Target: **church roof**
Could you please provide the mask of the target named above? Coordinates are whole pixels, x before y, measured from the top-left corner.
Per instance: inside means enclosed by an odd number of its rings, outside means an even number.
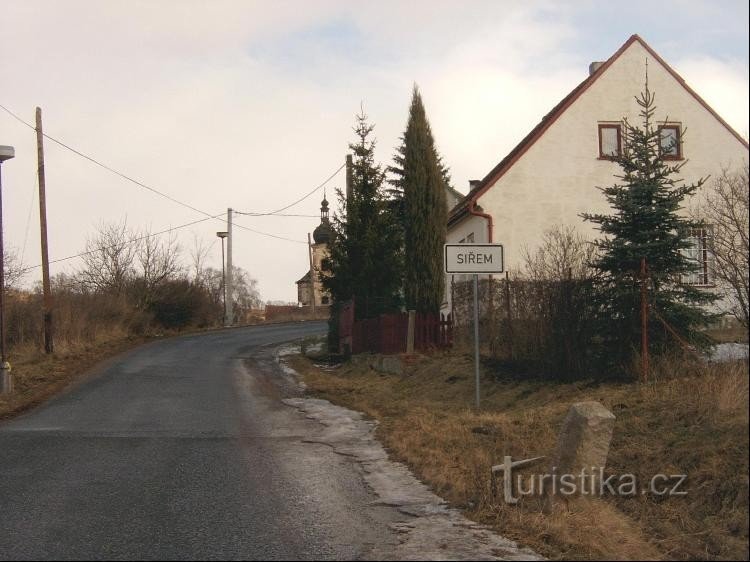
[[[326,218],[322,219],[320,224],[313,232],[313,238],[316,244],[326,243],[326,244],[330,243],[333,236],[333,232],[331,228],[329,220]]]

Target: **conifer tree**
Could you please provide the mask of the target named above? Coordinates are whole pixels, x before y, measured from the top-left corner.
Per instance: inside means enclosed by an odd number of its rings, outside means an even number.
[[[339,189],[340,212],[334,215],[332,223],[333,237],[329,248],[330,256],[323,261],[322,283],[332,296],[334,303],[331,314],[337,314],[337,304],[351,299],[355,299],[355,314],[358,319],[377,316],[382,313],[399,310],[401,306],[401,270],[403,261],[399,234],[395,216],[390,209],[383,191],[384,173],[380,165],[375,163],[374,156],[375,142],[371,137],[374,126],[369,124],[365,114],[361,113],[357,118],[355,130],[357,141],[349,145],[353,158],[351,199],[347,201],[345,196]]]
[[[447,224],[446,190],[450,180],[448,171],[437,151],[420,93],[415,84],[413,92],[407,127],[394,159],[394,165],[388,168],[391,175],[389,194],[392,198],[392,205],[399,217],[403,232],[405,261],[404,278],[404,296],[407,308],[423,312],[438,313],[444,293],[443,254]]]
[[[692,245],[689,239],[691,229],[701,227],[700,223],[681,215],[683,200],[696,192],[705,179],[687,185],[678,176],[685,161],[665,160],[664,155],[674,146],[664,146],[660,129],[655,121],[655,95],[649,91],[647,79],[644,92],[636,97],[640,110],[641,126],[632,125],[625,119],[623,123],[621,154],[612,158],[621,167],[621,174],[614,176],[622,182],[602,190],[614,214],[582,214],[583,218],[597,225],[604,237],[595,241],[599,253],[593,264],[600,274],[598,289],[600,324],[598,332],[604,340],[605,357],[623,366],[638,349],[641,336],[640,303],[640,259],[645,258],[648,270],[648,298],[651,309],[648,326],[651,350],[658,352],[679,346],[677,339],[665,329],[662,319],[685,340],[695,345],[705,344],[706,340],[699,330],[715,317],[704,308],[716,299],[713,294],[681,282],[683,277],[696,269],[700,264],[687,258],[684,251]]]

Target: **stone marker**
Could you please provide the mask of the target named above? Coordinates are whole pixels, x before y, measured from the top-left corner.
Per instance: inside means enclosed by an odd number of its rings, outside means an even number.
[[[560,479],[561,475],[575,475],[575,481],[578,493],[572,495],[591,495],[591,491],[598,489],[599,476],[605,467],[616,417],[599,402],[589,401],[573,404],[565,417],[556,448],[552,456],[550,472],[553,476],[547,483],[546,490],[548,499],[570,498],[571,494],[560,493],[562,488]],[[585,478],[581,480],[582,471],[585,471]],[[581,491],[581,485],[585,486],[585,492]],[[551,502],[547,501],[545,506],[550,507]]]
[[[14,392],[14,385],[13,376],[11,373],[11,368],[10,363],[4,362],[0,367],[0,394],[10,394]]]

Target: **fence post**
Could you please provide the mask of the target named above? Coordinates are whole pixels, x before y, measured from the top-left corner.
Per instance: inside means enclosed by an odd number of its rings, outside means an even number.
[[[454,331],[453,333],[454,327],[454,315],[452,311],[449,313],[447,318],[449,323],[448,326],[448,345],[451,346],[453,345]]]
[[[415,318],[416,312],[415,310],[408,310],[408,323],[407,336],[406,353],[414,353]]]
[[[509,356],[512,361],[514,357],[513,342],[513,334],[511,314],[511,298],[510,289],[509,272],[505,271],[505,295],[506,313],[508,337]]]

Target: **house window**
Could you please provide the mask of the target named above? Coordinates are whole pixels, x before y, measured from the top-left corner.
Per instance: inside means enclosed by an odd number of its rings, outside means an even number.
[[[681,282],[686,285],[705,286],[713,284],[712,271],[712,266],[713,258],[710,248],[710,240],[711,228],[695,228],[690,230],[688,240],[690,244],[689,248],[682,250],[683,255],[696,266],[694,270],[681,276]]]
[[[682,159],[681,138],[680,125],[664,125],[659,127],[659,133],[660,151],[663,159]]]
[[[622,137],[620,124],[599,124],[598,128],[599,134],[599,158],[604,159],[610,159],[619,157],[622,152]]]

